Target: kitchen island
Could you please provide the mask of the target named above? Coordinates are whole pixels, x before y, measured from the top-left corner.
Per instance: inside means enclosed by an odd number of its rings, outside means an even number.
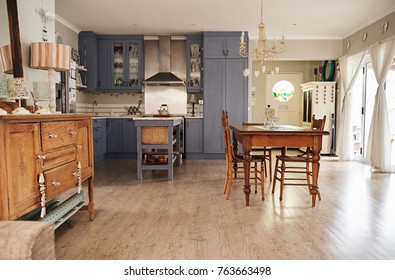
[[[169,181],[173,180],[173,166],[179,166],[181,161],[180,142],[180,126],[182,123],[183,117],[138,117],[134,119],[137,132],[137,180],[143,180],[143,170],[167,170]]]

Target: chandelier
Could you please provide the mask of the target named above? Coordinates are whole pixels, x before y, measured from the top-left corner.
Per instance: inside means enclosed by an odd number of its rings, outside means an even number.
[[[247,45],[244,40],[244,32],[242,32],[240,40],[239,53],[242,57],[247,57],[250,55],[254,55],[257,61],[260,61],[262,65],[266,59],[271,58],[278,54],[283,52],[285,50],[286,46],[284,35],[282,35],[282,39],[278,42],[274,39],[273,43],[269,45],[268,39],[267,41],[265,30],[265,26],[263,23],[263,0],[261,2],[261,20],[258,26],[259,32],[259,37],[256,42],[254,49],[249,53],[246,49]]]

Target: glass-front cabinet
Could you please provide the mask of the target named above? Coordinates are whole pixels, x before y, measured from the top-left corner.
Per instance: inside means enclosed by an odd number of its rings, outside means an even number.
[[[142,40],[112,40],[111,47],[111,78],[111,88],[116,90],[119,89],[141,91],[142,87],[142,75],[143,69],[142,54],[143,50],[142,45]]]
[[[203,92],[202,67],[202,60],[203,56],[202,51],[203,39],[202,35],[188,35],[186,43],[187,51],[186,49],[187,60],[187,82],[188,80],[187,89],[188,92]]]

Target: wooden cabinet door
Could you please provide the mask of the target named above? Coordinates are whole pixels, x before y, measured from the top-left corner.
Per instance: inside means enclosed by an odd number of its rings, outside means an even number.
[[[89,177],[93,174],[93,148],[92,146],[93,144],[91,120],[85,119],[76,121],[77,133],[77,160],[81,163],[82,175],[82,180]]]
[[[39,172],[39,163],[37,157],[40,152],[39,124],[35,123],[27,123],[25,124],[14,124],[6,126],[6,134],[5,145],[7,168],[7,176],[8,202],[9,206],[8,209],[9,213],[4,215],[3,218],[13,220],[40,206],[40,197],[38,180]]]

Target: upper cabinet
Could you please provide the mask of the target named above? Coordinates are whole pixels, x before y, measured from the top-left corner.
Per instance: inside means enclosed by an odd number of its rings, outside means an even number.
[[[242,32],[228,32],[224,33],[216,32],[204,32],[204,38],[205,42],[204,51],[204,58],[241,58],[239,53],[240,37]]]
[[[86,69],[90,70],[86,72],[81,72],[81,79],[85,85],[88,91],[94,91],[97,89],[98,79],[97,70],[98,72],[98,60],[97,41],[97,37],[95,33],[87,31],[81,31],[78,36],[78,40],[80,60],[80,65]]]
[[[202,72],[202,68],[203,50],[202,51],[203,43],[203,39],[202,35],[188,35],[186,40],[187,70],[187,92],[202,92],[203,88]]]
[[[89,90],[116,92],[142,92],[142,84],[144,69],[144,50],[143,45],[144,43],[143,36],[139,35],[95,35],[95,50],[96,56],[92,55],[92,65],[84,65],[89,69],[94,67],[95,71],[91,80],[92,87],[87,86]],[[93,32],[80,32],[79,36],[79,51],[88,54],[91,50],[83,48],[88,44],[80,43],[86,41],[87,34],[91,36]]]
[[[136,92],[141,92],[142,87],[143,69],[143,36],[111,36],[110,58],[110,76],[111,82],[109,87],[113,90],[130,90]]]

